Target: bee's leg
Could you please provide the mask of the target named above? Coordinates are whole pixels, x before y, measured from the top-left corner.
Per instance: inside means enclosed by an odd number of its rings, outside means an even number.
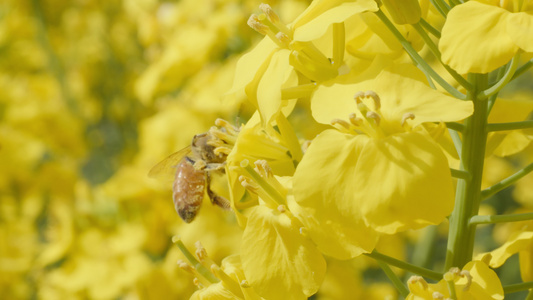
[[[207,193],[212,203],[212,204],[216,205],[225,210],[231,210],[231,208],[230,201],[225,198],[221,196],[220,196],[213,191],[211,190],[210,183],[211,182],[209,173],[207,172],[206,171],[207,182],[206,187]]]

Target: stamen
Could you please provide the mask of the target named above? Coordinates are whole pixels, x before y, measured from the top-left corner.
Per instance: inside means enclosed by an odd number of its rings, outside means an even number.
[[[247,22],[248,26],[263,35],[267,35],[270,29],[269,28],[269,27],[261,23],[258,16],[254,14],[252,14],[248,20]]]
[[[195,170],[203,170],[205,169],[207,165],[205,161],[203,160],[198,160],[194,163],[193,167],[194,165]]]
[[[428,284],[423,277],[414,275],[416,276],[411,276],[408,280],[408,284],[412,284],[413,285],[417,283],[421,284],[424,289],[426,290],[429,288]]]
[[[249,288],[252,286],[246,281],[248,280],[243,280],[240,282],[240,286],[244,288]]]
[[[209,257],[207,253],[207,252],[199,240],[195,244],[196,249],[196,253],[195,251],[196,256],[204,266],[209,266],[216,265]]]
[[[193,280],[193,284],[196,286],[197,286],[198,289],[203,289],[204,287],[205,286],[201,283],[200,282],[198,278],[194,278]]]
[[[343,127],[348,130],[350,129],[350,124],[344,120],[340,119],[334,119],[329,123],[334,126],[337,125],[339,125]]]
[[[283,32],[279,32],[276,34],[276,38],[288,48],[291,41],[290,37],[284,33]]]
[[[364,94],[365,97],[369,97],[373,99],[374,101],[375,110],[379,110],[381,106],[381,103],[380,98],[376,92],[372,91],[366,91]]]
[[[464,270],[460,272],[460,274],[462,277],[466,277],[467,281],[467,283],[463,289],[463,291],[468,291],[472,283],[472,279],[473,279],[469,271],[465,270]]]
[[[254,163],[256,167],[254,169],[257,173],[261,175],[261,177],[265,178],[265,179],[274,177],[271,169],[267,162],[264,160],[259,160]]]
[[[239,284],[226,273],[217,265],[212,263],[211,268],[211,272],[218,278],[225,283],[226,287],[235,295],[239,294],[241,290]]]
[[[237,137],[237,133],[233,133],[233,134],[226,132],[227,131],[223,128],[219,128],[214,126],[210,128],[208,132],[209,136],[208,144],[215,147],[224,145],[229,144],[233,145],[236,143]]]
[[[262,2],[259,6],[259,7],[272,23],[275,25],[280,22],[279,16],[276,14],[270,5],[263,3]]]
[[[405,125],[407,120],[413,120],[415,117],[416,116],[412,113],[406,113],[402,116],[401,125],[403,126]]]
[[[283,205],[279,205],[277,208],[280,213],[285,213],[287,211],[285,206]]]
[[[240,130],[241,129],[235,126],[234,126],[224,119],[219,118],[215,120],[215,124],[216,126],[224,128],[228,133],[232,135],[236,135]]]
[[[307,140],[303,142],[302,145],[302,151],[305,153],[311,144],[312,142],[311,140]]]
[[[365,93],[361,91],[357,91],[359,92],[355,93],[354,98],[357,104],[358,104],[362,103],[362,99],[365,95]]]
[[[242,175],[238,178],[242,186],[248,190],[256,194],[258,193],[259,186],[252,180],[249,178]]]
[[[432,297],[433,299],[440,300],[444,300],[444,295],[439,292],[435,291],[434,293],[433,291]]]
[[[308,229],[304,227],[300,227],[299,230],[299,232],[302,236],[307,237],[309,236],[308,231]]]
[[[446,281],[449,292],[452,299],[456,299],[456,289],[454,279],[458,276],[460,276],[460,269],[456,267],[453,267],[447,272],[443,275],[444,280]]]
[[[195,244],[196,250],[195,254],[199,260],[203,260],[207,258],[208,258],[207,252],[199,240]]]
[[[368,111],[366,114],[366,116],[367,118],[375,120],[376,125],[379,125],[380,123],[381,118],[379,114],[373,111]]]
[[[225,147],[218,147],[213,150],[214,154],[220,157],[221,156],[227,156],[231,153],[232,149],[233,148]]]
[[[354,125],[355,126],[361,126],[362,122],[362,119],[357,117],[358,116],[354,113],[351,113],[349,116],[350,123]]]
[[[177,262],[178,267],[185,271],[186,271],[192,274],[195,274],[194,269],[193,267],[192,267],[184,261],[180,259]]]

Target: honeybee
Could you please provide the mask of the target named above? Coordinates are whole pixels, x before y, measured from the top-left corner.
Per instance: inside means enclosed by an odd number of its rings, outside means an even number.
[[[224,209],[229,210],[230,206],[229,201],[213,192],[210,187],[211,179],[210,172],[217,171],[224,172],[225,161],[227,156],[223,153],[215,154],[215,147],[207,143],[211,137],[208,133],[195,135],[192,140],[191,145],[171,155],[156,165],[150,170],[148,175],[153,178],[174,173],[174,179],[172,187],[175,210],[186,223],[192,222],[200,210],[206,189],[209,197],[212,203]]]

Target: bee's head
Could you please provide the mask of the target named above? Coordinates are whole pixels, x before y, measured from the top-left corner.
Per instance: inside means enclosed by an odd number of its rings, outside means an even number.
[[[215,155],[215,146],[211,145],[210,140],[214,138],[207,133],[201,133],[203,134],[198,134],[194,136],[191,144],[193,153],[194,152],[195,156],[203,160],[207,163],[222,163],[226,160],[226,155]]]

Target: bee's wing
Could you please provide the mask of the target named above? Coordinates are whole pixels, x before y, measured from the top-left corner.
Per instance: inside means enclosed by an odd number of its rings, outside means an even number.
[[[168,180],[169,181],[173,180],[176,172],[176,167],[187,155],[191,153],[191,147],[189,146],[182,149],[170,155],[166,158],[157,164],[149,171],[148,176],[152,178]]]

